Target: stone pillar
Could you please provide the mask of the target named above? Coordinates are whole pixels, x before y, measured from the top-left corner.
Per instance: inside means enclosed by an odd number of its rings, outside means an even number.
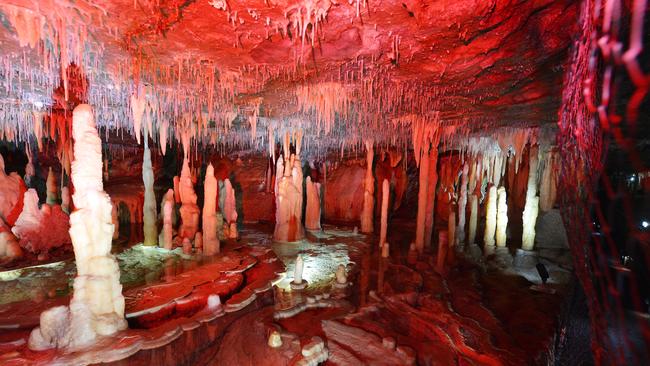
[[[492,184],[489,188],[486,206],[486,222],[484,236],[484,242],[485,246],[494,246],[495,244],[496,221],[497,217],[497,187]]]
[[[109,197],[103,189],[102,172],[101,140],[96,129],[92,110],[89,105],[83,104],[74,108],[72,132],[74,140],[74,158],[71,176],[75,189],[73,197],[75,210],[70,216],[70,234],[75,254],[77,274],[74,280],[74,291],[69,307],[63,306],[54,307],[41,314],[41,325],[32,331],[29,341],[29,348],[36,350],[58,347],[77,349],[94,343],[99,337],[113,334],[127,327],[127,323],[124,317],[125,302],[119,280],[120,272],[117,261],[111,253],[111,246],[114,227],[111,221],[112,204]]]
[[[428,157],[429,159],[428,163],[427,184],[428,185],[426,203],[424,237],[424,248],[431,248],[431,243],[433,235],[434,218],[434,214],[436,195],[436,190],[438,178],[437,171],[437,167],[438,151],[437,146],[432,145],[429,151]]]
[[[539,206],[539,199],[537,196],[537,178],[538,156],[538,150],[536,146],[530,148],[529,155],[529,172],[527,188],[525,205],[522,218],[523,224],[522,245],[522,249],[530,251],[533,250],[535,238],[535,228]]]
[[[478,216],[478,197],[474,194],[470,194],[470,209],[469,230],[469,234],[468,243],[471,245],[475,244],[477,226]]]
[[[506,232],[508,220],[507,212],[508,210],[507,206],[507,202],[506,191],[504,187],[499,187],[497,191],[497,207],[496,230],[496,245],[499,247],[506,247],[506,238],[507,240]]]
[[[468,179],[469,166],[466,162],[463,167],[461,178],[460,189],[460,193],[458,203],[458,224],[456,228],[456,241],[460,250],[464,249],[465,241],[465,234],[466,212],[467,199]]]
[[[372,233],[373,231],[374,194],[374,178],[372,169],[374,153],[373,142],[374,141],[370,140],[365,142],[366,150],[366,173],[364,181],[364,198],[361,216],[361,224],[360,228],[362,233]]]
[[[204,184],[204,203],[202,215],[203,231],[203,254],[209,256],[219,253],[220,249],[220,245],[218,237],[216,206],[217,204],[217,181],[214,175],[214,169],[211,163],[206,169]]]
[[[180,210],[181,224],[179,230],[179,236],[182,238],[186,238],[193,240],[198,229],[200,211],[197,202],[197,197],[194,189],[187,155],[185,155],[178,187],[178,195],[180,196],[181,206]]]
[[[46,184],[46,203],[49,205],[54,205],[58,203],[58,190],[57,179],[50,166],[48,173]]]
[[[387,233],[388,210],[390,189],[390,184],[388,180],[384,178],[382,185],[382,194],[381,217],[380,238],[379,245],[383,246],[386,241]]]
[[[148,144],[148,138],[145,126],[144,149],[142,170],[144,189],[143,223],[144,227],[144,246],[153,246],[157,245],[157,226],[156,222],[157,214],[157,209],[155,199],[155,195],[153,187],[154,181],[153,170],[151,158],[151,153]]]
[[[427,202],[429,185],[428,182],[429,165],[430,159],[428,153],[424,153],[420,159],[419,174],[419,180],[418,203],[416,223],[416,230],[415,243],[418,253],[422,253],[424,249],[425,239],[425,226],[427,214]]]
[[[305,225],[308,230],[321,230],[320,216],[321,216],[321,206],[320,200],[321,188],[321,184],[312,182],[311,177],[306,177],[306,196],[307,198],[305,214]]]

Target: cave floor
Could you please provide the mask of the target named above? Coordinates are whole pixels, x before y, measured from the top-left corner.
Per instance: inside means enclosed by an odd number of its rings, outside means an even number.
[[[457,257],[442,276],[435,271],[435,255],[426,252],[416,260],[407,254],[414,227],[406,223],[394,223],[389,230],[390,258],[380,259],[376,235],[354,234],[350,227],[326,225],[322,232],[308,232],[306,239],[296,243],[275,243],[270,240],[271,224],[245,224],[240,241],[222,241],[222,253],[212,258],[185,255],[178,249],[171,251],[132,245],[138,241],[138,233],[116,241],[114,251],[119,261],[130,329],[90,349],[64,354],[53,351],[35,352],[28,350],[26,343],[31,329],[38,325],[40,312],[49,307],[68,303],[75,271],[73,259],[0,272],[0,364],[47,364],[55,361],[73,364],[114,361],[123,364],[181,364],[214,365],[218,364],[293,365],[328,358],[325,364],[337,365],[368,364],[400,364],[447,365],[453,364],[500,365],[543,364],[548,356],[566,287],[564,279],[548,286],[556,292],[531,290],[531,281],[513,271]],[[293,290],[290,285],[298,253],[304,260],[303,277],[309,285],[303,290]],[[340,263],[347,267],[349,282],[347,286],[335,286],[335,272]],[[268,336],[273,330],[281,334],[282,346],[273,349],[267,345]],[[219,295],[221,305],[206,306],[211,295]]]

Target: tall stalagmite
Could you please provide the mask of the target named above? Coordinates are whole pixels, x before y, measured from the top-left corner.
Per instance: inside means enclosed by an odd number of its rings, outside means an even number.
[[[382,193],[381,216],[380,237],[379,246],[383,245],[386,241],[387,234],[388,212],[389,199],[390,191],[390,184],[388,180],[384,178],[382,185]]]
[[[463,167],[461,179],[460,184],[460,193],[458,203],[458,224],[456,228],[456,241],[461,250],[464,248],[465,242],[465,234],[466,212],[468,188],[468,180],[469,166],[466,162]]]
[[[431,242],[433,238],[434,219],[437,183],[438,181],[437,168],[438,150],[437,143],[433,142],[429,151],[428,158],[428,165],[427,182],[428,186],[427,191],[426,206],[424,228],[424,248],[431,248]]]
[[[364,182],[364,198],[361,216],[361,224],[360,228],[362,233],[372,233],[373,231],[374,196],[374,178],[372,169],[373,165],[374,149],[372,140],[365,141],[366,151],[366,172]]]
[[[150,148],[149,150],[147,131],[146,127],[145,127],[143,160],[142,171],[144,190],[143,222],[144,226],[144,245],[149,246],[153,246],[157,245],[157,226],[156,222],[157,216],[157,211],[155,195],[153,187],[154,182],[154,178]]]
[[[204,185],[204,203],[202,216],[203,234],[203,254],[208,255],[214,255],[220,251],[218,235],[216,207],[217,203],[217,181],[214,175],[214,169],[211,163],[209,164],[206,170]]]
[[[300,151],[301,135],[296,136],[296,154],[289,154],[289,136],[287,132],[285,136],[283,147],[283,155],[278,158],[276,169],[275,196],[276,196],[276,223],[274,233],[274,237],[275,241],[291,242],[304,239],[304,228],[302,224],[303,184],[303,178],[302,167],[300,159]]]
[[[307,199],[305,213],[305,225],[306,229],[311,230],[321,230],[320,216],[321,216],[320,196],[321,192],[321,184],[312,182],[311,177],[306,177],[306,197]]]
[[[194,190],[194,188],[187,155],[186,155],[184,159],[181,175],[179,182],[179,187],[178,192],[180,196],[181,205],[180,209],[181,223],[179,230],[179,236],[182,238],[186,238],[193,240],[198,229],[200,211],[197,202],[197,196]]]
[[[497,215],[497,188],[495,185],[491,185],[489,188],[486,206],[486,225],[484,235],[484,242],[485,246],[495,246],[495,238]]]
[[[74,158],[71,177],[75,188],[73,198],[75,210],[70,216],[71,227],[70,234],[74,248],[77,274],[74,280],[74,291],[69,307],[63,306],[52,308],[42,313],[40,327],[35,328],[30,335],[29,344],[30,349],[45,349],[55,347],[79,348],[93,343],[99,336],[111,335],[127,327],[124,312],[125,303],[119,278],[120,272],[117,261],[111,253],[111,246],[114,227],[111,221],[112,206],[109,198],[103,189],[101,142],[96,129],[92,110],[89,105],[81,104],[74,109],[72,130],[74,141]]]
[[[429,154],[425,151],[420,159],[419,174],[418,209],[417,207],[416,229],[415,244],[418,252],[422,253],[424,249],[425,239],[425,224],[427,213],[427,201],[429,185],[428,183],[429,163]]]
[[[506,232],[508,220],[507,211],[508,213],[507,201],[507,197],[505,188],[503,186],[498,188],[497,193],[497,207],[496,230],[496,245],[499,247],[506,247]]]
[[[539,204],[539,198],[537,195],[537,185],[538,151],[537,145],[530,148],[529,155],[529,172],[526,195],[525,205],[522,218],[523,224],[522,245],[522,249],[527,250],[533,250],[535,239],[535,227],[538,214]]]

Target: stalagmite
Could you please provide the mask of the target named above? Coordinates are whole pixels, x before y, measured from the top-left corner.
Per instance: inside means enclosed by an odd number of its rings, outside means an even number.
[[[456,240],[461,251],[465,245],[465,233],[466,213],[468,183],[468,178],[469,166],[466,162],[463,167],[460,184],[460,193],[458,203],[458,224],[456,228]]]
[[[339,264],[335,273],[335,287],[347,287],[348,283],[347,278],[347,273],[345,265],[341,264]]]
[[[555,203],[557,192],[556,193],[557,175],[557,154],[551,151],[544,154],[544,168],[539,189],[539,209],[543,212],[551,210]]]
[[[361,223],[360,228],[362,233],[372,233],[373,231],[374,194],[374,179],[372,167],[374,154],[373,141],[371,140],[365,142],[366,150],[366,172],[364,182],[364,198],[361,216]]]
[[[388,180],[384,178],[382,185],[382,195],[381,216],[380,239],[379,243],[381,247],[386,241],[387,234],[388,214],[388,209],[390,189],[390,184]]]
[[[448,240],[448,232],[443,230],[439,232],[438,245],[437,259],[436,264],[436,271],[439,273],[444,273],[445,271],[448,249],[449,251],[448,245],[449,241]]]
[[[223,182],[223,194],[220,193],[219,198],[223,197],[223,205],[222,212],[224,212],[224,217],[226,221],[225,227],[228,229],[228,233],[227,237],[235,240],[238,236],[237,225],[238,214],[236,210],[236,201],[235,192],[231,183],[227,177]]]
[[[470,210],[469,229],[469,233],[468,244],[472,245],[475,244],[477,226],[478,222],[478,197],[474,194],[470,194]]]
[[[321,205],[320,200],[321,188],[321,184],[312,182],[311,177],[307,177],[305,187],[306,185],[306,196],[307,198],[305,214],[305,225],[306,229],[311,230],[321,230],[320,218],[321,214]]]
[[[159,237],[159,245],[168,250],[171,250],[173,246],[173,220],[174,198],[173,190],[169,189],[167,193],[164,197],[161,207],[163,216],[163,227]]]
[[[69,188],[68,186],[64,186],[61,190],[61,207],[64,212],[69,214],[70,212],[70,206],[71,200]]]
[[[497,187],[492,184],[489,188],[486,206],[486,220],[484,236],[484,242],[485,246],[495,246],[495,239],[497,212]]]
[[[119,279],[120,273],[117,262],[111,254],[111,244],[114,227],[111,223],[111,200],[103,190],[101,144],[96,128],[92,110],[89,105],[81,104],[74,109],[72,129],[74,141],[74,158],[71,177],[75,188],[73,197],[75,210],[70,216],[70,234],[74,249],[77,274],[74,280],[74,291],[69,307],[61,306],[50,309],[41,314],[41,325],[33,330],[29,339],[29,348],[39,350],[55,347],[67,347],[75,349],[91,344],[99,337],[113,334],[128,327],[124,316],[125,300],[121,293],[122,289]]]
[[[537,219],[539,206],[539,197],[537,197],[537,179],[538,153],[537,146],[530,148],[529,155],[529,173],[527,186],[525,206],[522,217],[523,224],[522,243],[522,249],[530,251],[534,249],[535,235],[535,227]]]
[[[436,191],[438,179],[437,170],[438,149],[437,144],[433,143],[429,151],[427,181],[428,185],[427,192],[425,218],[424,227],[424,248],[431,248],[431,242],[433,238],[434,220],[434,214],[436,195]]]
[[[27,155],[28,161],[25,168],[25,174],[23,178],[25,185],[29,188],[33,187],[32,186],[32,179],[34,178],[35,174],[35,168],[34,168],[32,155],[30,150],[28,148]]]
[[[299,156],[300,134],[296,141],[296,154],[286,158],[290,155],[284,155],[279,157],[276,165],[276,180],[275,185],[276,207],[276,223],[274,231],[274,241],[291,242],[300,240],[304,238],[304,228],[302,224],[303,179],[302,171],[302,167]],[[285,154],[289,153],[288,133],[285,137],[283,150]]]
[[[214,169],[211,163],[209,164],[206,170],[204,185],[204,204],[202,216],[203,234],[203,254],[209,256],[219,253],[220,247],[218,236],[216,207],[217,203],[217,181],[214,175]]]
[[[154,181],[153,170],[151,158],[151,154],[148,143],[147,129],[145,126],[144,147],[142,173],[144,188],[143,222],[144,228],[144,240],[143,244],[146,246],[153,246],[157,245],[157,226],[156,221],[157,215],[157,211],[155,195],[153,187]]]
[[[384,258],[388,258],[390,253],[390,246],[388,242],[384,242],[381,246],[381,257]]]
[[[455,230],[456,232],[456,214],[454,210],[453,209],[454,205],[450,205],[450,207],[448,219],[448,224],[447,233],[448,245],[454,249],[457,250],[459,249],[456,243]]]
[[[419,174],[419,180],[418,203],[416,223],[416,231],[415,242],[418,253],[422,253],[424,249],[425,239],[425,224],[427,213],[428,182],[429,162],[429,153],[424,153],[420,159]]]
[[[56,177],[52,170],[50,166],[48,173],[46,184],[46,194],[47,192],[46,201],[47,204],[52,205],[58,204],[58,186]]]
[[[508,212],[507,202],[506,191],[504,187],[499,187],[497,191],[497,207],[496,230],[496,245],[499,247],[506,247],[506,232],[508,220],[507,212]]]
[[[303,276],[304,262],[302,256],[298,255],[295,262],[294,275],[293,279],[290,285],[293,289],[300,289],[305,288],[307,284],[305,280],[303,280]]]
[[[188,238],[192,240],[198,230],[199,219],[200,211],[197,205],[197,197],[193,185],[191,174],[187,157],[184,158],[178,192],[180,197],[181,205],[180,210],[181,224],[178,235],[182,238]]]

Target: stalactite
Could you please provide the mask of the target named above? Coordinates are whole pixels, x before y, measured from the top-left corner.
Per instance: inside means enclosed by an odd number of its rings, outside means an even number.
[[[496,245],[499,247],[506,247],[506,232],[508,220],[507,212],[508,213],[506,190],[503,186],[498,188],[497,193],[497,206],[496,229]]]
[[[363,233],[373,233],[374,211],[374,186],[373,165],[374,149],[372,140],[365,141],[366,151],[366,172],[364,182],[364,198],[361,216],[361,223],[360,228]]]

